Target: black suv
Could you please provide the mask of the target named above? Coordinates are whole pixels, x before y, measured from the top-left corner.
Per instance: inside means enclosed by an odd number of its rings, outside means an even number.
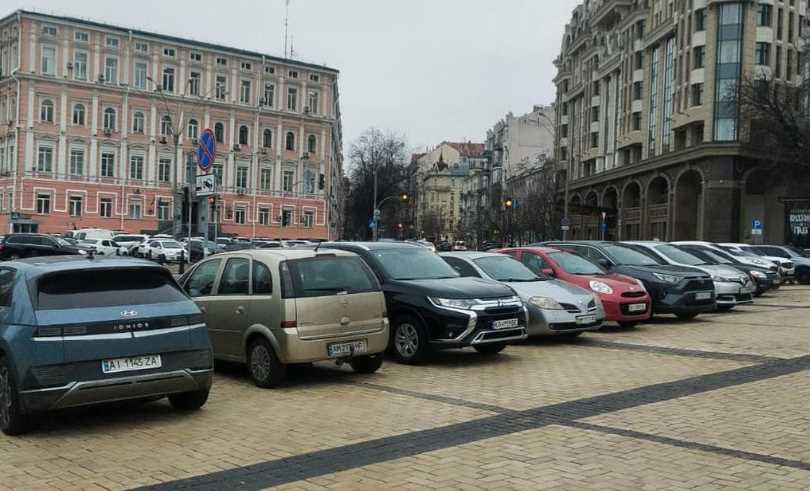
[[[653,312],[657,314],[671,313],[683,319],[691,319],[702,313],[716,311],[716,303],[714,283],[707,273],[691,267],[662,264],[651,257],[619,243],[606,241],[573,241],[569,242],[553,241],[538,245],[555,247],[573,251],[606,268],[611,272],[623,274],[641,280],[653,300]]]
[[[75,255],[80,254],[80,249],[72,245],[63,239],[43,234],[34,234],[20,233],[18,234],[12,234],[0,237],[0,260],[13,260],[23,258],[43,256],[70,255]]]
[[[378,242],[358,243],[322,243],[319,247],[350,251],[359,254],[378,276],[385,294],[388,316],[391,320],[391,336],[388,350],[402,363],[416,363],[421,361],[432,348],[455,348],[471,346],[484,355],[499,353],[509,343],[527,338],[527,313],[520,299],[509,286],[478,278],[462,277],[436,254],[423,247],[405,243]]]

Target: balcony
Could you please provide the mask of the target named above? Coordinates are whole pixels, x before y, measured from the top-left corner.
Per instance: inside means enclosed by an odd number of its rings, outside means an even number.
[[[633,3],[633,0],[604,0],[592,18],[592,22],[596,25],[610,25],[622,18],[622,13],[620,9],[625,8],[632,7]]]

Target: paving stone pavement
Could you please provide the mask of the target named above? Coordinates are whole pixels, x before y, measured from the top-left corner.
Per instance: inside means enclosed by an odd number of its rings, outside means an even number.
[[[419,368],[388,363],[376,375],[362,376],[326,364],[296,371],[288,387],[271,391],[254,388],[238,365],[219,367],[210,401],[198,414],[177,414],[163,401],[136,406],[125,404],[61,412],[46,417],[37,432],[18,438],[0,436],[0,489],[126,489],[144,486],[167,489],[365,489],[810,489],[810,287],[786,287],[732,313],[701,316],[696,322],[682,322],[663,317],[633,330],[610,329],[570,342],[541,340],[510,347],[500,357],[484,358],[471,351],[448,352]]]

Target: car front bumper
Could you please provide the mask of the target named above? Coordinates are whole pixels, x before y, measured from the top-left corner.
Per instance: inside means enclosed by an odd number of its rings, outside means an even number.
[[[431,332],[431,345],[436,348],[459,348],[478,345],[496,343],[512,343],[527,339],[528,310],[520,301],[500,309],[496,309],[497,313],[486,310],[477,311],[451,308],[432,305],[426,313],[428,327]],[[495,328],[493,322],[517,318],[517,325],[509,328]]]
[[[749,281],[744,285],[737,282],[726,282],[714,281],[717,305],[723,307],[733,306],[741,304],[750,303],[753,301],[753,293],[755,289],[753,283]]]
[[[621,301],[615,301],[602,299],[602,301],[606,316],[606,321],[619,322],[637,322],[647,320],[650,318],[652,312],[650,299],[648,297],[636,298],[638,299],[627,298]],[[629,312],[630,305],[645,304],[646,306],[645,311],[635,312]]]
[[[712,312],[716,310],[715,290],[705,290],[710,294],[710,298],[705,300],[698,300],[696,295],[704,291],[667,292],[661,297],[657,298],[653,303],[653,312],[657,314],[665,314],[686,315]]]
[[[590,331],[595,331],[601,328],[604,323],[604,314],[595,308],[585,313],[572,313],[565,310],[550,310],[540,309],[528,303],[529,321],[527,332],[529,336],[551,336]],[[596,321],[584,323],[579,320],[584,316],[594,316]]]

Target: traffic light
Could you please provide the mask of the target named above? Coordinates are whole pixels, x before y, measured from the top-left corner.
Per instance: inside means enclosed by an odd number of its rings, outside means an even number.
[[[319,176],[318,187],[319,190],[324,190],[325,188],[325,174],[321,173]]]
[[[510,209],[513,207],[514,203],[512,198],[506,198],[504,201],[504,206],[506,209]]]

